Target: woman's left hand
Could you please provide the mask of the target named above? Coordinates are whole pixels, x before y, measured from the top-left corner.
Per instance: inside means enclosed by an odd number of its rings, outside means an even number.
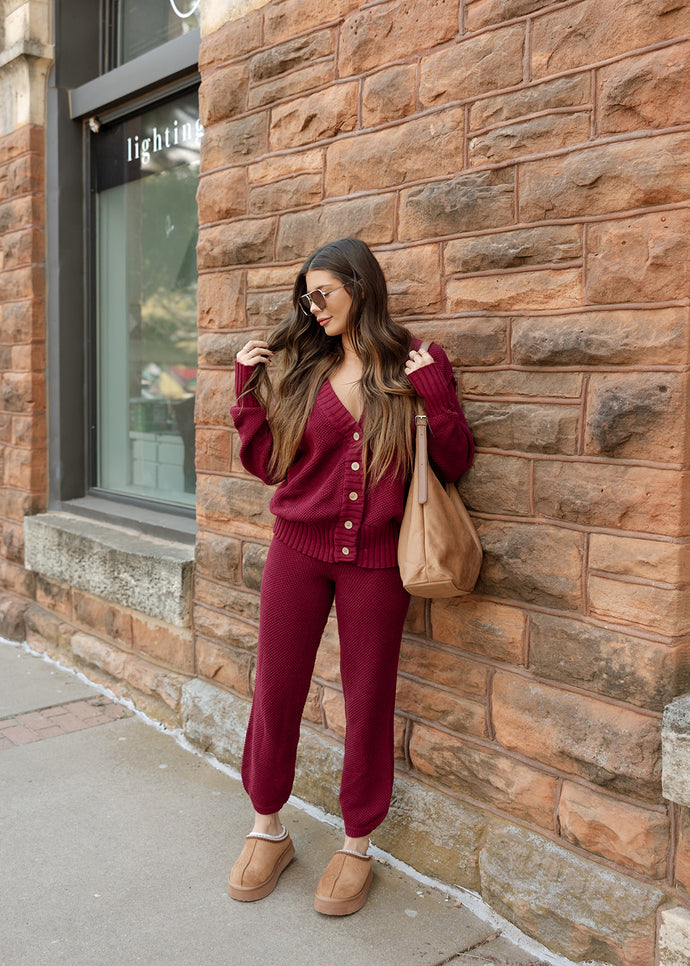
[[[434,359],[428,351],[413,350],[410,351],[408,359],[405,365],[405,373],[409,376],[412,372],[434,363]]]

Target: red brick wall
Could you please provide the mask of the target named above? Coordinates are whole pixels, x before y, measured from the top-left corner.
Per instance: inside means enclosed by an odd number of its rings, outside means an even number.
[[[23,515],[45,509],[47,494],[44,291],[44,132],[42,126],[28,125],[0,138],[0,534],[0,584],[13,591],[32,596],[33,576],[24,570]]]
[[[282,0],[206,36],[201,49],[203,141],[199,254],[198,514],[200,527],[195,617],[198,674],[250,697],[260,574],[270,531],[267,490],[241,470],[230,417],[233,357],[239,346],[283,316],[296,268],[311,249],[334,237],[357,234],[373,246],[388,275],[393,310],[415,333],[441,342],[463,378],[464,406],[478,443],[478,460],[460,487],[479,525],[486,557],[477,592],[469,599],[412,604],[401,661],[397,752],[401,770],[491,814],[506,816],[605,866],[672,890],[677,833],[660,785],[660,725],[663,706],[690,686],[688,387],[690,329],[688,316],[690,93],[690,7],[621,0],[464,0],[393,0],[365,5]],[[344,718],[332,632],[320,655],[306,717],[316,727],[341,736]],[[632,958],[618,950],[622,962],[651,962],[653,935]]]

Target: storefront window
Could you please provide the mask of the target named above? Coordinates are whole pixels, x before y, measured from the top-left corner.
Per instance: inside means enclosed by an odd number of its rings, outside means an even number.
[[[116,43],[114,67],[120,65],[151,50],[156,47],[189,31],[198,28],[200,24],[200,0],[114,0],[114,16]]]
[[[104,127],[93,136],[96,196],[97,354],[97,485],[107,490],[176,503],[194,503],[194,409],[196,378],[196,245],[198,229],[196,196],[199,174],[199,149],[203,133],[198,114],[198,96],[196,90],[126,120]]]

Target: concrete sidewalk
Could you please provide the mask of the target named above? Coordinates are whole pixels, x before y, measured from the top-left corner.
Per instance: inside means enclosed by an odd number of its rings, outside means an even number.
[[[473,915],[463,904],[378,860],[368,904],[356,916],[337,919],[320,916],[312,908],[314,887],[343,833],[292,804],[283,812],[298,853],[271,896],[259,903],[234,903],[226,893],[227,876],[250,824],[251,810],[239,782],[74,675],[3,641],[0,645],[0,966],[229,966],[484,966],[527,966],[545,961],[497,934],[497,928]]]

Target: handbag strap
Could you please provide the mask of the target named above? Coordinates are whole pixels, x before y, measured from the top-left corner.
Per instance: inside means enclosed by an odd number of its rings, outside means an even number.
[[[427,432],[428,418],[424,412],[423,407],[420,401],[421,411],[415,415],[416,437],[416,461],[418,496],[418,504],[426,503],[428,496],[428,463]],[[418,351],[423,352],[428,350],[430,342],[422,342]]]

